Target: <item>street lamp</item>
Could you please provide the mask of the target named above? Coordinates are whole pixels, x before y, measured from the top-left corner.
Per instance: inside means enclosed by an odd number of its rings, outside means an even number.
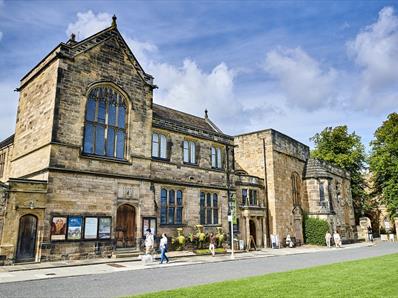
[[[231,200],[229,201],[229,205],[230,213],[229,218],[231,225],[231,259],[234,259],[234,229],[233,224],[234,220],[234,211],[235,213],[234,206],[235,208],[234,203],[233,194],[231,194]]]

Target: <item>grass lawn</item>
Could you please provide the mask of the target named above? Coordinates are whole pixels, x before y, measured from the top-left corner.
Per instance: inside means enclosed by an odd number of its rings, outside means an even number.
[[[398,297],[398,254],[393,254],[385,256],[356,261],[346,262],[287,272],[269,274],[265,275],[198,286],[167,291],[157,292],[139,296],[140,297],[240,297],[362,297]]]

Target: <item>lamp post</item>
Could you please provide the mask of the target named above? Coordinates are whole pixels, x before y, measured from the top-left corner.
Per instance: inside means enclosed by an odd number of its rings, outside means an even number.
[[[234,211],[235,213],[234,206],[233,196],[231,193],[231,199],[229,203],[230,211],[230,215],[229,217],[231,225],[231,254],[230,258],[233,259],[234,259],[234,226],[233,228],[234,220]]]

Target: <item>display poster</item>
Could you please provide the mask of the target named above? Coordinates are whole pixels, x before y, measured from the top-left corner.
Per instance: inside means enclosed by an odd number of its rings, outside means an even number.
[[[52,218],[51,227],[51,240],[65,240],[66,236],[66,229],[67,217],[54,217]]]
[[[111,218],[109,217],[100,217],[99,220],[99,229],[98,235],[100,239],[110,239],[111,237]]]
[[[68,219],[68,240],[79,240],[81,239],[82,227],[82,217],[78,216],[70,216]]]
[[[98,222],[98,218],[94,217],[87,217],[85,218],[84,233],[84,238],[87,239],[96,239],[97,237]]]

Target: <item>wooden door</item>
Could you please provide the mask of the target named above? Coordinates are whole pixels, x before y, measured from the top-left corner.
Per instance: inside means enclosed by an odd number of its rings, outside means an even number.
[[[129,205],[123,205],[118,208],[117,213],[116,236],[116,243],[117,247],[131,247],[135,246],[135,233],[136,229],[135,220],[135,208]]]
[[[36,240],[37,228],[37,218],[32,215],[24,215],[20,220],[18,237],[17,256],[16,254],[17,261],[32,261],[35,257]]]

